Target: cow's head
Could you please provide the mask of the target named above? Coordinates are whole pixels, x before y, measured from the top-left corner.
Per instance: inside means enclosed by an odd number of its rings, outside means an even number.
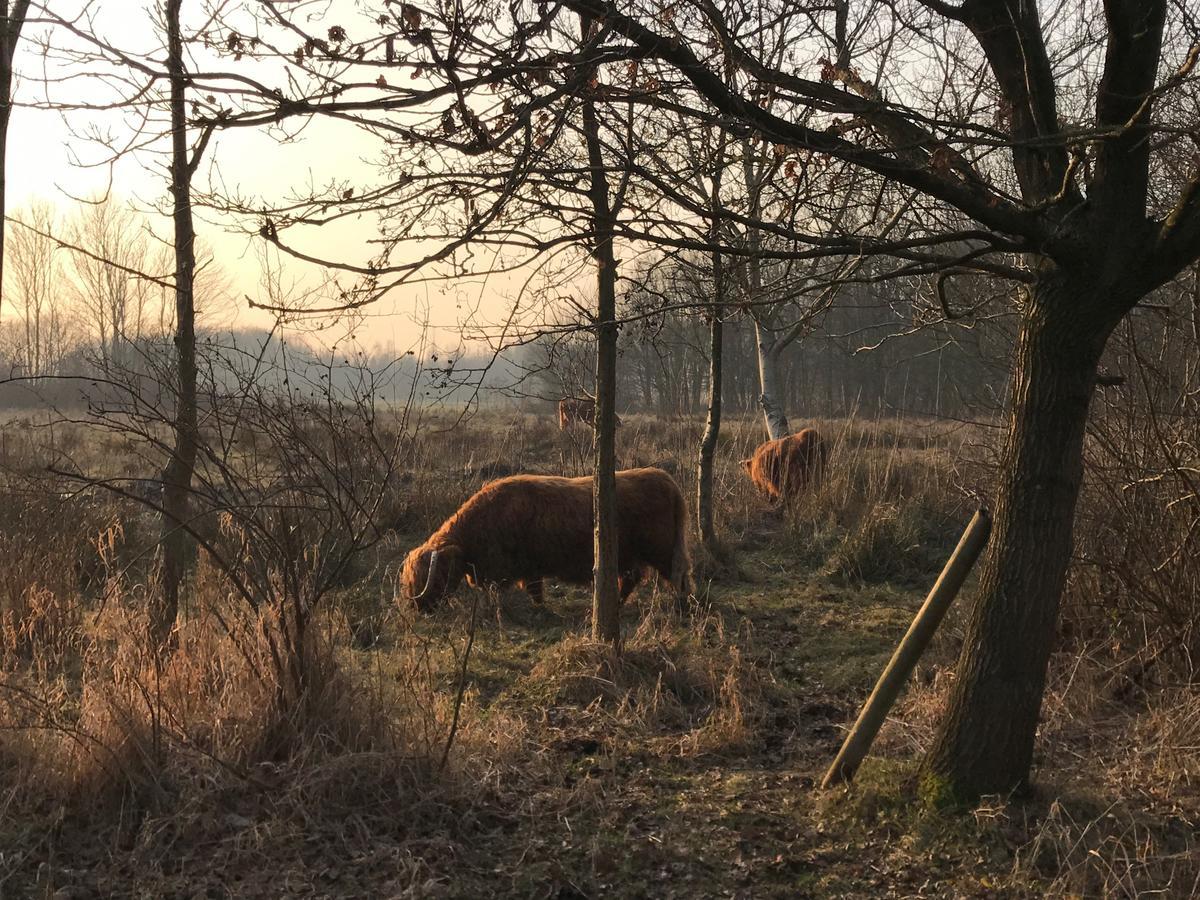
[[[463,552],[459,546],[450,544],[435,549],[423,546],[412,551],[405,559],[400,580],[400,592],[403,599],[414,604],[420,612],[429,612],[448,594],[454,590],[462,579],[464,571]]]

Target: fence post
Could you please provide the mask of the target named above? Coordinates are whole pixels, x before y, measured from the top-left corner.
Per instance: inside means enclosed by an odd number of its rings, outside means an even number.
[[[961,588],[990,535],[991,519],[986,508],[980,508],[971,520],[942,572],[894,653],[820,785],[827,788],[852,779],[921,655],[928,645],[951,603]]]

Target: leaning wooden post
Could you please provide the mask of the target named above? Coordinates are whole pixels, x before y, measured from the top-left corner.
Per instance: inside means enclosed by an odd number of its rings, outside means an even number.
[[[942,572],[894,653],[821,783],[824,788],[852,779],[921,655],[928,645],[951,603],[961,588],[990,535],[991,519],[986,508],[980,508],[975,514]]]

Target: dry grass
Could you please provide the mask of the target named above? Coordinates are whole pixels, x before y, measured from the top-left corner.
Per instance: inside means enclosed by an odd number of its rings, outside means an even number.
[[[764,697],[759,675],[746,662],[748,634],[729,635],[724,620],[712,615],[699,615],[683,625],[663,611],[654,611],[642,619],[619,653],[582,635],[570,636],[544,652],[527,677],[545,692],[548,705],[577,707],[587,712],[597,730],[624,743],[646,743],[668,756],[745,750],[763,714]]]
[[[974,486],[965,479],[961,459],[967,432],[932,423],[916,424],[884,420],[866,423],[852,421],[826,424],[822,429],[830,443],[831,464],[826,475],[792,512],[791,523],[796,541],[810,552],[812,563],[833,578],[851,582],[905,580],[924,583],[930,573],[938,570],[970,511]]]
[[[1200,821],[1200,694],[1164,661],[1147,668],[1144,645],[1090,617],[1087,641],[1066,642],[1054,664],[1039,752],[1039,799],[987,802],[963,817],[933,820],[914,811],[912,763],[928,745],[952,674],[959,625],[952,618],[883,732],[859,786],[834,798],[810,792],[854,710],[982,493],[991,434],[934,423],[889,420],[813,422],[831,444],[828,475],[786,514],[756,497],[737,464],[762,438],[758,419],[731,420],[719,445],[716,494],[727,557],[713,561],[705,611],[681,622],[646,588],[625,613],[627,639],[620,657],[586,638],[586,596],[560,591],[541,609],[520,597],[466,594],[432,619],[417,620],[391,602],[397,561],[484,481],[511,471],[585,472],[591,458],[586,433],[561,434],[548,416],[481,417],[459,424],[446,415],[429,417],[402,443],[403,464],[378,515],[388,534],[357,557],[344,582],[311,619],[293,679],[272,655],[290,642],[278,610],[251,611],[202,554],[188,589],[178,648],[165,665],[147,650],[144,611],[157,582],[147,527],[131,507],[108,501],[47,499],[24,476],[10,479],[0,522],[0,820],[0,894],[175,894],[207,889],[252,897],[298,893],[428,896],[627,894],[660,882],[665,896],[760,895],[876,896],[885,889],[942,895],[1188,896],[1198,883],[1194,831]],[[664,464],[691,497],[700,424],[631,415],[619,432],[620,465]],[[71,434],[72,453],[116,455],[111,438]],[[24,436],[9,443],[9,470],[26,467],[36,450]]]

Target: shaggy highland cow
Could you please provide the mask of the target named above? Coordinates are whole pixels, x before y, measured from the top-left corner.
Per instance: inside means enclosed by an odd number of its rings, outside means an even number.
[[[819,434],[814,429],[808,428],[787,437],[769,441],[759,446],[751,458],[741,460],[741,464],[756,487],[773,502],[794,500],[821,472],[827,460],[827,449]]]
[[[407,554],[401,574],[401,595],[424,612],[432,608],[466,578],[470,585],[522,586],[536,602],[542,602],[544,578],[577,584],[589,584],[593,576],[593,478],[519,475],[490,482],[473,495],[424,544]],[[622,601],[630,595],[650,568],[656,570],[670,585],[681,603],[694,592],[687,544],[688,512],[679,487],[667,473],[653,467],[616,472],[618,519],[618,568]]]

